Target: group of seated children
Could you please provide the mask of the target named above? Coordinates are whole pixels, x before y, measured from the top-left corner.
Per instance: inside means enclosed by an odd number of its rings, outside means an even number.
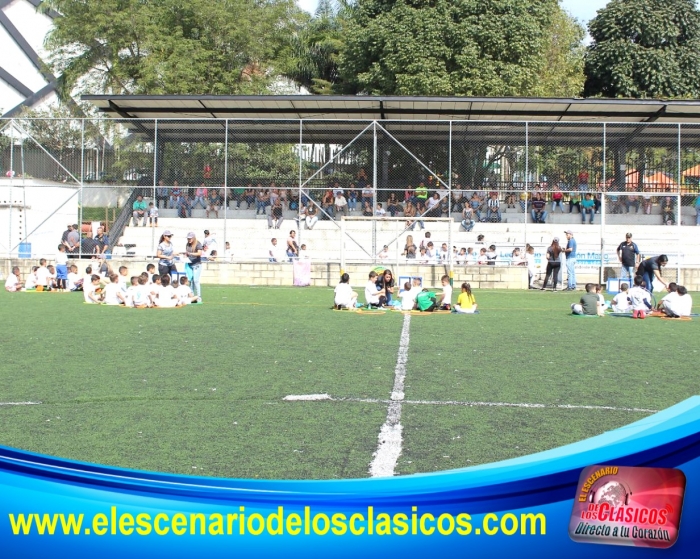
[[[201,302],[200,298],[194,295],[186,277],[181,277],[178,283],[171,285],[171,278],[169,274],[160,275],[156,274],[150,275],[146,272],[130,278],[127,286],[127,268],[122,267],[119,275],[114,273],[109,276],[109,283],[103,284],[100,276],[96,274],[91,275],[88,283],[87,278],[83,288],[84,299],[86,303],[93,304],[119,305],[135,308],[147,308],[151,307],[172,308]]]
[[[365,287],[365,297],[366,305],[370,308],[379,308],[396,307],[403,311],[416,310],[430,312],[437,310],[445,310],[459,313],[470,314],[478,312],[474,296],[468,283],[464,283],[456,305],[452,306],[452,289],[449,276],[445,274],[441,279],[442,291],[436,293],[422,288],[420,278],[413,278],[411,282],[406,282],[398,295],[401,303],[391,301],[395,286],[392,271],[385,270],[381,275],[374,271],[369,272],[368,282]],[[354,309],[362,305],[357,303],[358,293],[351,289],[349,275],[345,272],[335,290],[334,309]]]
[[[673,318],[690,317],[692,309],[692,298],[688,293],[687,288],[671,282],[668,287],[669,292],[654,309],[652,295],[647,289],[642,276],[637,275],[634,279],[634,285],[631,289],[627,283],[620,283],[620,291],[612,300],[610,306],[611,310],[616,313],[631,313],[632,317],[642,319],[648,315],[653,316],[664,316]],[[601,286],[590,283],[586,285],[586,292],[581,298],[580,302],[571,305],[573,314],[595,316],[593,315],[603,316],[607,305],[601,293]]]

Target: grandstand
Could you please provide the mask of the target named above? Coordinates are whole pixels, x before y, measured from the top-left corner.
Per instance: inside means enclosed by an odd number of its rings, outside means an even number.
[[[9,230],[0,232],[3,254],[13,259],[31,243],[31,257],[51,256],[61,232],[54,217],[73,212],[87,232],[95,228],[82,209],[96,204],[106,217],[118,207],[121,213],[114,222],[104,219],[118,259],[153,259],[160,229],[173,229],[176,240],[192,230],[201,236],[204,228],[215,232],[222,256],[224,242],[231,242],[234,263],[266,263],[271,236],[285,239],[290,229],[297,229],[317,265],[375,264],[382,245],[389,245],[388,265],[407,266],[400,256],[407,234],[422,235],[404,230],[401,209],[396,218],[361,221],[320,220],[311,232],[296,225],[297,209],[285,209],[281,231],[268,231],[266,215],[255,215],[255,204],[238,209],[233,201],[249,185],[256,193],[274,186],[284,188],[290,200],[315,204],[323,217],[322,194],[336,183],[344,190],[370,188],[372,201],[385,203],[392,192],[404,203],[404,193],[423,183],[444,202],[443,220],[430,226],[435,239],[459,247],[474,246],[479,233],[499,250],[498,268],[506,268],[512,248],[532,244],[540,255],[554,236],[563,237],[563,229],[573,228],[579,246],[581,277],[602,281],[616,275],[615,248],[629,230],[646,255],[666,252],[671,260],[666,273],[689,279],[700,262],[700,254],[688,227],[696,225],[696,201],[700,176],[700,102],[688,101],[541,99],[395,98],[269,96],[264,97],[126,96],[85,96],[112,120],[68,120],[54,131],[65,140],[44,134],[41,123],[28,118],[0,122],[13,147],[1,143],[0,167],[10,170],[1,183],[8,194],[0,212],[14,212]],[[191,192],[199,186],[222,189],[228,205],[217,218],[206,219],[203,208],[193,210],[191,218],[182,219],[161,204],[159,230],[130,226],[130,209],[137,192],[156,202],[159,184],[169,190],[176,182]],[[539,192],[545,197],[549,211],[554,190],[562,190],[565,212],[568,200],[590,191],[597,198],[594,224],[583,225],[577,208],[573,213],[551,212],[544,224],[534,223],[519,201]],[[460,229],[459,193],[496,191],[501,202],[501,221],[478,223],[470,234]],[[62,204],[42,195],[32,208],[38,213],[18,224],[18,215],[30,209],[16,201],[38,186],[69,189]],[[204,278],[214,283],[231,280],[219,261]],[[272,283],[286,282],[290,274],[264,269]],[[316,274],[320,282],[331,276],[328,270]],[[511,279],[494,283],[502,288],[513,284]]]

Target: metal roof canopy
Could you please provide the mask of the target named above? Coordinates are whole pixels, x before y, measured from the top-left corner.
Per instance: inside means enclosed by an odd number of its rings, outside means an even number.
[[[673,147],[678,145],[680,123],[683,143],[700,145],[700,100],[667,101],[663,100],[520,98],[322,96],[300,95],[273,96],[109,95],[84,95],[82,99],[90,102],[102,112],[123,122],[136,135],[152,140],[158,118],[158,141],[223,142],[226,125],[219,120],[229,119],[229,142],[256,142],[299,143],[301,131],[304,143],[339,144],[350,142],[372,121],[377,121],[399,141],[408,143],[425,142],[446,142],[451,120],[453,141],[478,142],[493,145],[525,145],[527,123],[527,144],[532,145],[560,145],[603,146],[603,123],[606,123],[605,137],[607,145],[624,144],[628,146]]]

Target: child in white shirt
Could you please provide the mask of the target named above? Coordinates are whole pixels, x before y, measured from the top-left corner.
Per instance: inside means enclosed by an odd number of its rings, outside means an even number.
[[[189,305],[189,304],[201,302],[201,298],[194,295],[189,284],[188,277],[182,276],[179,280],[179,286],[175,289],[180,305]]]
[[[343,273],[340,279],[340,283],[335,287],[334,294],[334,301],[335,309],[355,309],[358,296],[357,292],[353,291],[349,282],[350,281],[349,274]]]
[[[68,291],[78,291],[82,290],[83,280],[78,273],[78,269],[76,265],[71,265],[69,273],[67,275],[67,282],[66,287]]]
[[[161,287],[156,299],[154,301],[155,305],[162,308],[170,308],[180,306],[180,304],[176,293],[173,287],[170,283],[170,276],[166,274],[161,277]]]
[[[620,291],[613,299],[611,304],[613,312],[618,312],[625,313],[631,311],[630,301],[629,297],[628,292],[629,287],[627,283],[620,283]]]
[[[404,290],[399,293],[399,297],[401,298],[401,311],[409,311],[414,309],[415,301],[415,297],[416,293],[412,289],[410,282],[405,282],[404,286]]]
[[[133,290],[132,295],[132,303],[134,308],[146,308],[151,306],[151,302],[149,294],[150,289],[143,277],[137,278],[138,286]]]
[[[86,303],[93,304],[101,304],[100,276],[93,274],[90,279],[89,283],[83,287],[84,299]]]
[[[110,283],[105,286],[103,296],[103,303],[107,305],[121,305],[125,303],[125,299],[119,282],[117,274],[111,274],[110,277]]]
[[[441,279],[442,287],[442,294],[438,296],[438,308],[444,310],[451,310],[451,301],[453,289],[452,285],[450,285],[450,280],[449,275],[443,275]]]
[[[372,270],[369,274],[368,281],[365,288],[365,298],[367,305],[375,307],[382,305],[381,299],[385,297],[380,297],[377,287],[376,283],[377,273]]]
[[[652,309],[651,294],[642,286],[643,280],[641,276],[636,276],[634,280],[634,286],[628,292],[631,303],[633,318],[645,318],[648,311]]]
[[[36,266],[33,266],[31,271],[27,278],[25,285],[25,289],[28,290],[36,289],[37,283],[37,278],[36,273],[40,267]]]
[[[153,202],[150,202],[148,210],[149,226],[153,227],[157,227],[158,223],[159,212],[157,206],[155,206]]]

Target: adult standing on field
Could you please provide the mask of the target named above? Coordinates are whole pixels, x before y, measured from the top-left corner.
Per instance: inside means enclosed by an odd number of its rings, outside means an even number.
[[[637,245],[632,240],[632,233],[626,233],[626,240],[619,245],[617,249],[618,258],[621,263],[622,267],[621,279],[628,279],[632,281],[635,275],[635,270],[639,264],[640,260],[640,253]]]
[[[553,291],[557,290],[558,273],[560,272],[561,262],[559,258],[562,250],[559,244],[559,238],[555,237],[551,245],[547,248],[546,255],[547,261],[546,276],[541,290],[545,290],[547,286],[550,276],[552,277]]]
[[[566,256],[567,282],[567,286],[566,290],[576,290],[576,275],[575,271],[577,252],[577,244],[572,230],[566,230],[565,232],[567,240],[567,244],[564,251]]]
[[[664,254],[658,256],[649,258],[642,261],[639,266],[637,271],[637,275],[642,276],[646,284],[646,288],[651,294],[653,291],[653,282],[655,278],[664,285],[665,289],[668,289],[668,283],[664,281],[661,275],[661,268],[665,267],[668,261],[668,257]]]
[[[200,281],[202,265],[202,256],[203,248],[201,243],[197,240],[194,232],[187,233],[187,241],[185,253],[188,261],[185,265],[185,272],[187,277],[190,282],[192,290],[195,296],[200,297],[201,302],[201,290]]]
[[[160,276],[165,275],[171,275],[172,273],[177,271],[174,261],[175,254],[173,245],[171,244],[172,232],[166,229],[161,236],[157,248],[157,253],[156,255],[159,260],[158,265],[158,272]]]

